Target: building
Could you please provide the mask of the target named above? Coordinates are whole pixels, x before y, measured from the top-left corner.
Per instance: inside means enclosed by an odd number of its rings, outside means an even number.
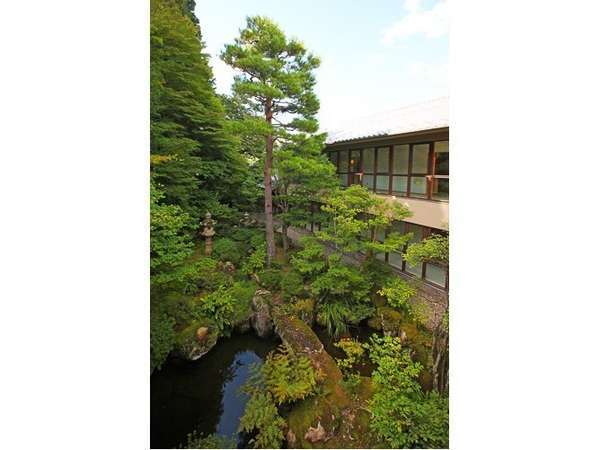
[[[404,222],[394,225],[397,231],[414,233],[413,242],[418,241],[432,234],[446,234],[448,229],[449,187],[449,144],[448,97],[437,99],[388,111],[353,121],[340,129],[329,132],[325,151],[336,168],[342,185],[360,184],[391,201],[403,202],[414,214]],[[421,279],[429,290],[448,291],[448,268],[428,263],[413,267],[404,262],[400,253],[378,254],[379,259],[383,260],[404,276]]]

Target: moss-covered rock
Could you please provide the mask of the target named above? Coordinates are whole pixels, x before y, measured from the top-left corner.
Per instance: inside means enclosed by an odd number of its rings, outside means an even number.
[[[199,359],[214,347],[218,340],[219,334],[209,321],[195,321],[179,332],[176,338],[176,346],[175,350],[177,355],[183,358],[191,361]],[[205,327],[207,331],[203,331],[201,340],[198,336],[198,330]]]
[[[258,336],[264,338],[271,336],[273,329],[273,318],[271,314],[271,293],[266,290],[259,289],[255,293],[252,299],[252,311],[251,324]]]

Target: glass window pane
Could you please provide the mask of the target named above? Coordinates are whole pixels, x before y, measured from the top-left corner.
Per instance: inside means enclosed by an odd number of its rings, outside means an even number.
[[[338,172],[347,172],[348,170],[348,152],[347,150],[343,150],[339,152],[339,159]]]
[[[428,174],[428,164],[429,144],[419,144],[413,146],[412,174]]]
[[[440,200],[449,200],[449,179],[440,179],[434,178],[432,185],[432,198]]]
[[[407,261],[405,266],[405,270],[410,273],[420,278],[421,278],[422,274],[422,267],[423,263],[418,263],[417,265],[413,266],[409,265]]]
[[[415,243],[420,242],[423,238],[423,228],[420,226],[412,224],[406,224],[408,225],[407,229],[407,233],[409,232],[413,234],[413,236],[411,240],[410,239],[410,243]]]
[[[384,261],[385,261],[385,253],[376,253],[375,257],[379,260]]]
[[[341,174],[339,175],[340,181],[340,185],[343,186],[347,186],[348,180],[348,175],[346,174]]]
[[[449,141],[440,141],[434,143],[435,153],[435,163],[434,174],[439,175],[449,175]]]
[[[329,152],[329,159],[333,165],[337,167],[337,158],[338,154],[337,151],[331,151],[333,152]]]
[[[374,176],[372,175],[364,175],[363,178],[363,186],[367,187],[368,189],[372,190],[374,186]]]
[[[405,145],[400,145],[394,146],[393,155],[393,173],[398,174],[408,174],[409,156],[409,145],[407,144]]]
[[[377,176],[376,179],[376,191],[382,193],[388,193],[389,189],[389,178],[388,174],[383,176]]]
[[[432,264],[427,262],[426,267],[425,279],[429,281],[438,285],[445,288],[446,276],[446,269]]]
[[[374,171],[374,150],[373,148],[363,149],[363,171],[367,173],[373,173]]]
[[[404,176],[393,176],[393,182],[392,191],[395,193],[406,193],[407,191],[407,183],[408,177]]]
[[[393,252],[389,252],[388,262],[390,265],[399,269],[402,269],[402,255],[399,253]]]
[[[375,232],[375,237],[377,241],[382,242],[385,240],[385,233],[383,230],[379,230]]]
[[[427,185],[425,177],[416,177],[412,176],[411,179],[411,197],[426,197],[427,193]]]
[[[377,173],[387,173],[389,169],[389,147],[377,148]]]
[[[405,222],[400,221],[398,222],[393,222],[391,227],[393,232],[397,232],[401,234],[405,234],[406,233],[405,226]]]
[[[349,171],[352,172],[360,172],[360,168],[361,164],[360,159],[360,151],[358,150],[352,150],[350,154],[350,167]]]

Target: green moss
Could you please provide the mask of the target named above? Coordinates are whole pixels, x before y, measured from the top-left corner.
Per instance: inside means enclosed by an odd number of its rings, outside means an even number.
[[[219,337],[219,334],[215,327],[213,322],[207,319],[202,319],[193,322],[182,330],[177,334],[175,347],[177,352],[186,359],[196,359],[196,357],[209,351],[216,343]],[[199,327],[207,327],[209,332],[205,340],[201,343],[196,340],[196,333]]]

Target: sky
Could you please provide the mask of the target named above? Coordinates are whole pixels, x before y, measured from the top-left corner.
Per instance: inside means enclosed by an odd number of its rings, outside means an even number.
[[[288,36],[300,39],[310,51],[321,58],[322,64],[316,71],[317,84],[316,91],[321,103],[321,109],[318,116],[322,130],[333,130],[344,125],[344,121],[435,98],[448,95],[448,56],[449,0],[206,0],[197,0],[196,13],[199,20],[206,50],[210,55],[218,93],[229,93],[234,71],[217,57],[226,43],[231,43],[245,24],[245,17],[251,15],[266,15],[276,22]]]

